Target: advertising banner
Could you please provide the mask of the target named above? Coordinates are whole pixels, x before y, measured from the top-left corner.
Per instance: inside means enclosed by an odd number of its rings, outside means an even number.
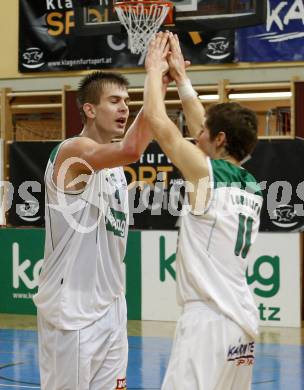
[[[23,229],[19,228],[1,228],[0,233],[1,261],[0,284],[0,313],[29,314],[36,314],[36,308],[31,297],[37,292],[39,274],[43,263],[45,230],[38,228],[27,228]],[[125,260],[125,273],[126,277],[125,288],[128,305],[128,318],[136,320],[141,320],[141,253],[140,249],[141,241],[141,233],[133,231],[129,235]]]
[[[55,71],[112,68],[119,68],[143,66],[144,58],[140,55],[131,54],[127,47],[128,45],[126,32],[111,34],[88,36],[76,35],[75,26],[76,22],[73,1],[69,0],[19,0],[19,72],[28,72]],[[179,34],[184,55],[192,64],[219,63],[232,62],[234,55],[234,30],[209,33],[198,32],[194,34],[185,32]]]
[[[141,229],[174,229],[176,224],[183,199],[183,182],[180,178],[180,174],[165,155],[156,142],[152,142],[142,155],[139,161],[124,168],[128,184],[132,184],[129,189],[130,223],[130,228]],[[2,189],[7,191],[8,205],[8,223],[13,226],[44,226],[44,173],[50,153],[59,142],[14,142],[9,145],[10,179]]]
[[[247,281],[255,298],[259,313],[261,325],[289,327],[301,327],[301,267],[301,234],[297,233],[260,233],[254,246],[253,245],[251,260],[247,272]]]
[[[291,0],[287,1],[277,0],[268,0],[267,22],[263,25],[252,27],[243,28],[236,30],[236,36],[235,53],[236,61],[251,62],[293,61],[303,61],[304,57],[304,23],[304,5],[302,0]]]
[[[51,152],[58,142],[42,142],[14,142],[9,145],[9,171],[10,182],[6,184],[8,203],[6,207],[8,208],[8,223],[13,226],[44,226],[44,174],[48,159]]]
[[[304,140],[260,140],[250,160],[244,164],[245,168],[254,175],[262,189],[264,200],[261,215],[260,231],[295,232],[304,230],[304,188],[303,169],[298,169],[304,165]],[[180,173],[162,151],[157,142],[152,142],[142,155],[139,161],[124,168],[125,173],[128,184],[133,184],[129,187],[130,229],[150,229],[171,230],[177,228],[179,215],[185,202],[184,192],[185,186]],[[1,190],[8,202],[5,203],[8,211],[8,222],[13,226],[44,226],[44,172],[51,150],[56,146],[58,142],[15,142],[9,145],[10,177],[10,182],[4,182]]]
[[[36,310],[31,297],[37,292],[38,278],[42,266],[44,249],[44,229],[9,229],[1,228],[0,233],[1,261],[0,284],[1,295],[0,306],[0,312],[6,313],[27,314],[35,314]]]
[[[155,142],[151,142],[141,157],[139,161],[124,167],[124,170],[129,187],[130,224],[130,228],[141,229],[158,229],[165,230],[175,229],[182,205],[184,201],[184,184],[180,173],[170,160],[162,151],[159,145]]]
[[[0,225],[4,225],[5,223],[5,209],[4,205],[5,201],[5,195],[4,186],[1,186],[0,191]],[[3,161],[4,163],[4,141],[2,140],[0,140],[0,182],[3,183],[4,177],[4,166]]]
[[[141,232],[141,239],[142,277],[142,311],[141,316],[142,320],[154,320],[158,319],[162,321],[175,321],[181,313],[181,309],[176,301],[176,262],[177,232],[171,231],[163,231],[157,232],[153,231],[151,232]]]
[[[126,295],[128,306],[128,319],[144,320],[176,321],[182,309],[176,304],[176,255],[177,231],[152,231],[148,232],[130,231],[128,239],[128,243],[125,261],[126,283]],[[301,261],[300,243],[301,235],[297,233],[260,233],[253,250],[247,273],[247,280],[255,299],[258,308],[260,319],[260,325],[269,326],[300,327],[301,323],[301,286],[300,281],[301,271],[300,267]],[[0,312],[22,314],[32,314],[36,312],[31,296],[37,292],[38,276],[43,263],[44,229],[0,229],[0,243],[2,254],[0,281],[1,300],[0,305]]]
[[[282,234],[274,233],[260,233],[253,249],[247,273],[247,280],[255,299],[259,311],[260,325],[264,326],[301,327],[301,310],[300,299],[301,295],[300,272],[301,257],[300,250],[300,241],[301,235],[297,233]],[[172,321],[178,318],[180,309],[176,302],[175,288],[176,272],[175,258],[177,237],[177,232],[142,232],[142,253],[142,320],[149,320]]]
[[[261,214],[261,218],[260,231],[295,232],[304,230],[304,180],[303,176],[304,154],[304,141],[299,138],[294,140],[260,140],[257,145],[250,160],[243,165],[251,173],[252,173],[261,187],[264,199]]]

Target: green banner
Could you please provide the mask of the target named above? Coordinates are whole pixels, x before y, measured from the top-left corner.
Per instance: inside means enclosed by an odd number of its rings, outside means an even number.
[[[37,292],[38,279],[43,260],[45,230],[37,228],[30,229],[2,228],[0,232],[1,264],[0,283],[0,291],[1,295],[0,306],[0,312],[4,313],[25,314],[36,314],[36,309],[32,299],[33,295]],[[141,319],[141,231],[131,231],[128,238],[127,251],[125,259],[126,269],[126,295],[128,307],[128,319]]]
[[[141,231],[130,231],[128,237],[127,249],[126,254],[125,260],[126,268],[126,296],[128,312],[128,319],[133,320],[140,320],[141,318],[142,295],[141,284]]]
[[[22,229],[8,228],[0,230],[1,266],[0,281],[1,291],[0,312],[6,313],[27,314],[35,314],[36,310],[31,297],[36,293],[37,289],[38,279],[43,260],[44,246],[44,229]]]

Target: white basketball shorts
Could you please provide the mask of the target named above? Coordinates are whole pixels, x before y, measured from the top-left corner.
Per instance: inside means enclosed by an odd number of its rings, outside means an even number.
[[[254,340],[249,336],[235,323],[218,311],[213,304],[209,305],[202,302],[192,302],[186,304],[182,315],[177,323],[174,342],[166,374],[162,386],[162,390],[251,390],[252,371],[254,360]]]
[[[126,304],[124,296],[116,299],[107,312],[102,318],[86,328],[79,330],[62,330],[54,328],[38,313],[39,364],[40,368],[41,390],[126,390],[126,373],[128,357],[127,320]]]

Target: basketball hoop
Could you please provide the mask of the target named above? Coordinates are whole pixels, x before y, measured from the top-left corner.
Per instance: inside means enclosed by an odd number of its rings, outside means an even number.
[[[144,54],[153,35],[157,32],[164,21],[169,11],[172,12],[173,3],[169,1],[157,0],[143,0],[145,1],[137,0],[132,1],[123,1],[114,3],[114,8],[121,23],[126,28],[128,35],[128,45],[131,52],[135,54]]]

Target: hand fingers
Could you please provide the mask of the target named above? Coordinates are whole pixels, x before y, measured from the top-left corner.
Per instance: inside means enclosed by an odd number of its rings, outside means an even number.
[[[165,47],[163,51],[164,57],[167,57],[168,53],[169,53],[170,47],[169,43],[167,42]]]
[[[169,40],[172,52],[180,54],[181,52],[181,50],[178,37],[177,34],[174,34],[174,36],[171,32],[169,35]]]
[[[164,32],[158,32],[156,35],[156,45],[160,50],[164,51],[168,43],[168,39],[169,33],[168,31]]]

